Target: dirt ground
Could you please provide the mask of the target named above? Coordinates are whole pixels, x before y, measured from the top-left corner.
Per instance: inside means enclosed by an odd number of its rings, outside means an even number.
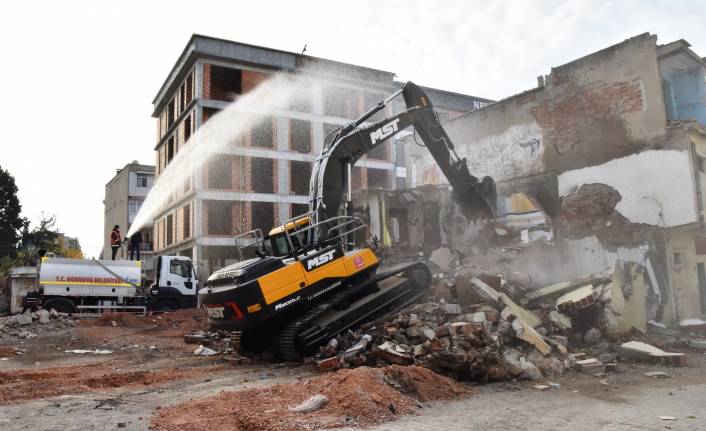
[[[81,320],[77,327],[25,339],[0,339],[0,382],[0,406],[40,398],[93,391],[104,391],[116,388],[131,388],[156,385],[164,382],[212,373],[223,369],[225,365],[216,361],[192,357],[194,346],[183,343],[183,335],[194,329],[205,327],[200,311],[194,310],[181,310],[176,312],[150,316],[140,316],[124,313],[108,314],[96,319]],[[81,353],[71,353],[70,350],[111,351],[107,354]]]
[[[665,424],[672,429],[701,429],[701,410],[690,414],[690,402],[706,403],[706,356],[697,351],[689,352],[689,367],[673,368],[642,364],[621,364],[621,371],[600,378],[571,371],[556,381],[561,388],[541,391],[532,387],[538,382],[510,382],[479,386],[459,384],[419,367],[360,368],[319,375],[310,365],[226,361],[220,357],[193,356],[195,346],[183,343],[183,334],[206,327],[199,311],[182,311],[151,316],[117,315],[82,321],[75,327],[28,339],[0,339],[0,430],[87,430],[91,429],[170,430],[294,430],[336,428],[353,429],[551,429],[571,424],[575,429],[589,429],[598,416],[611,418],[602,429],[653,429],[638,421],[655,417],[655,408],[634,417],[623,417],[640,411],[641,405],[671,406],[659,414],[680,414],[680,422]],[[329,403],[314,413],[296,413],[288,409],[315,394],[327,395]],[[667,371],[671,377],[658,380],[643,376],[645,371]],[[108,350],[111,354],[65,353],[73,349]],[[654,430],[666,426],[658,422]]]

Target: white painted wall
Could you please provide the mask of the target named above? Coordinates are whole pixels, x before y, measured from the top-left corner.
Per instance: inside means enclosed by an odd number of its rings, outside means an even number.
[[[499,181],[538,174],[544,172],[544,147],[543,136],[539,127],[535,121],[531,123],[512,125],[499,134],[488,136],[468,144],[457,142],[457,151],[461,157],[467,158],[470,171],[473,175],[480,176],[488,175]]]
[[[642,223],[665,227],[674,227],[699,221],[694,178],[693,165],[687,151],[666,150],[651,150],[610,161],[601,165],[564,172],[558,176],[559,195],[563,197],[576,192],[584,184],[600,183],[610,186],[619,192],[622,198],[616,207],[617,211],[633,223]]]
[[[488,175],[498,181],[538,174],[546,171],[543,160],[544,150],[544,145],[542,133],[536,122],[516,124],[506,128],[503,132],[479,138],[474,137],[472,143],[470,138],[465,139],[457,133],[451,136],[460,157],[466,157],[471,174],[480,177]],[[421,158],[410,158],[409,168],[413,179],[411,183],[413,187],[417,184],[448,184],[436,162],[426,149],[415,148],[413,143],[408,145],[411,154],[418,154]]]
[[[128,195],[136,197],[146,197],[149,191],[152,187],[154,183],[154,174],[146,172],[129,172],[128,181]],[[137,173],[147,175],[147,188],[137,187]]]

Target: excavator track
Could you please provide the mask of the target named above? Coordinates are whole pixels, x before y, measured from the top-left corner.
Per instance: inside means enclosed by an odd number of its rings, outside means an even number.
[[[417,262],[398,265],[390,268],[357,286],[349,286],[319,304],[285,325],[279,334],[278,345],[281,356],[286,360],[296,362],[301,360],[304,355],[313,353],[314,349],[339,333],[358,326],[380,315],[392,312],[409,304],[425,293],[431,280],[431,273],[424,263]]]

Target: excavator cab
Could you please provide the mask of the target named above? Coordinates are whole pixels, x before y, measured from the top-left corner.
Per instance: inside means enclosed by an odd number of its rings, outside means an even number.
[[[265,237],[260,229],[255,229],[242,234],[235,237],[235,242],[239,255],[241,261],[252,255],[251,249],[260,258],[267,256],[280,257],[278,258],[293,257],[311,244],[307,229],[311,224],[311,217],[308,215],[304,215],[287,221],[282,225],[271,229],[268,235]]]
[[[287,256],[292,256],[301,250],[306,248],[311,244],[309,232],[307,229],[311,224],[311,217],[307,214],[272,229],[265,239],[265,248],[271,255],[280,257]]]

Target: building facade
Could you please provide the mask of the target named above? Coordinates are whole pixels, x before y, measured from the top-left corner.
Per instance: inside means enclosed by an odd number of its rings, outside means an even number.
[[[115,176],[105,185],[104,212],[104,244],[101,254],[102,259],[111,259],[110,233],[115,225],[119,225],[121,232],[125,237],[141,206],[154,183],[154,175],[155,167],[150,165],[143,165],[134,161],[117,170]],[[143,267],[149,276],[153,268],[153,236],[152,226],[146,226],[141,230],[142,240],[140,247]],[[116,258],[129,259],[128,248],[126,244]]]
[[[575,277],[597,272],[610,272],[617,261],[637,262],[644,267],[649,279],[649,291],[657,304],[659,320],[670,324],[682,319],[701,317],[706,311],[706,258],[703,191],[706,186],[706,96],[704,85],[704,60],[692,51],[684,39],[660,46],[655,35],[643,34],[553,69],[550,74],[539,78],[537,87],[449,121],[447,131],[456,144],[457,152],[468,159],[471,172],[477,175],[489,175],[497,180],[501,198],[519,192],[534,196],[553,221],[561,252],[561,266],[553,261],[542,267],[547,274],[570,271],[563,277]],[[444,183],[432,159],[422,150],[410,146],[410,156],[407,160],[408,186]]]
[[[202,277],[236,260],[233,236],[258,227],[266,233],[280,222],[308,210],[308,192],[311,166],[332,131],[358,117],[401,86],[390,72],[194,34],[189,41],[155,98],[153,116],[157,119],[156,174],[158,179],[179,152],[189,145],[191,136],[217,113],[277,73],[305,74],[313,78],[299,101],[273,115],[251,112],[243,112],[250,122],[249,130],[224,152],[212,156],[203,164],[184,174],[183,183],[155,217],[153,234],[157,253],[187,255],[196,262]],[[378,188],[389,189],[405,183],[405,149],[395,140],[381,146],[361,160],[353,170],[352,189]],[[433,102],[439,103],[440,116],[450,119],[491,102],[485,99],[428,89]],[[374,121],[396,109],[392,107],[370,120]],[[207,141],[193,145],[208,145]]]

